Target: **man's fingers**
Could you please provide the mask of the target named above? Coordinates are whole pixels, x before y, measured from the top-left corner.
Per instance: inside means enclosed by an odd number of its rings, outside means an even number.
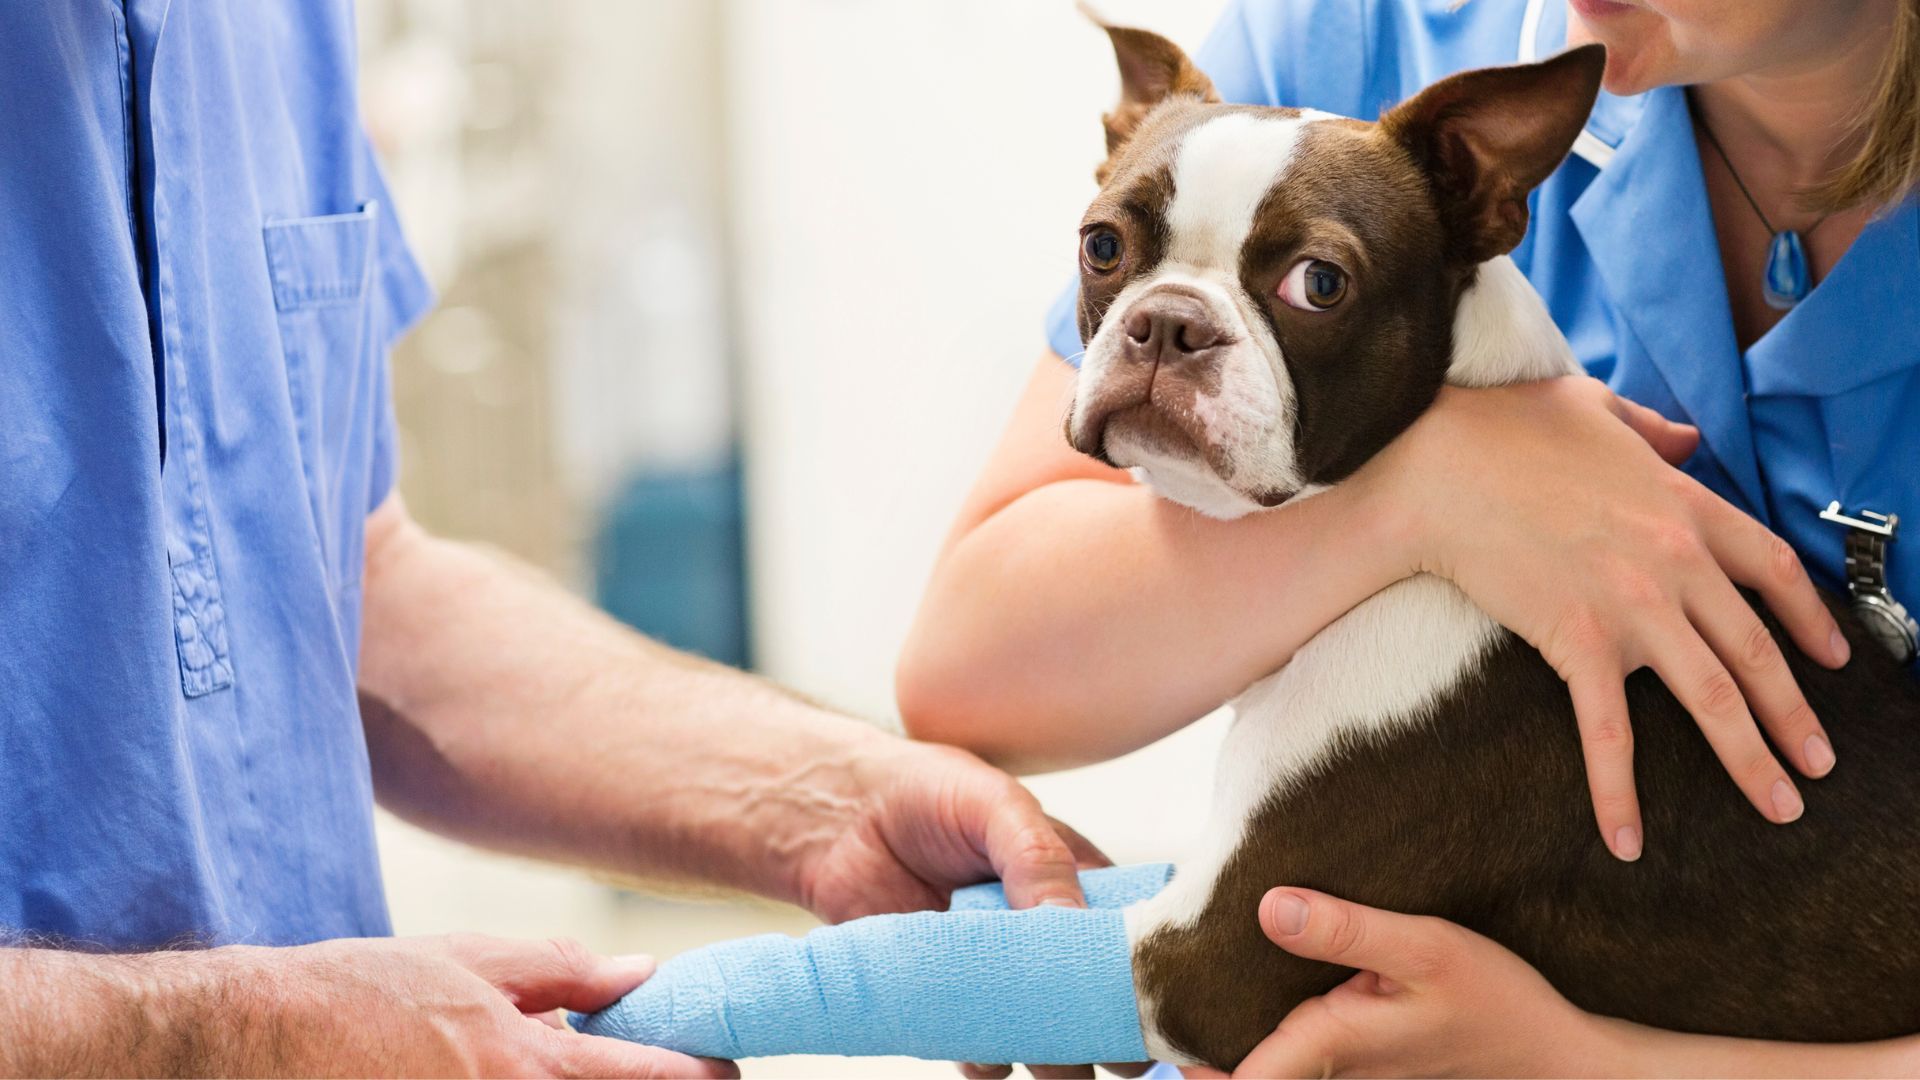
[[[1696,451],[1699,443],[1698,428],[1669,420],[1653,410],[1614,394],[1608,402],[1613,413],[1644,439],[1652,449],[1671,465],[1679,466]]]
[[[1374,909],[1306,889],[1284,887],[1271,890],[1264,896],[1259,909],[1260,925],[1269,938],[1287,952],[1305,958],[1375,972],[1390,984],[1410,985],[1427,981],[1441,972],[1458,945],[1459,929],[1441,920]]]
[[[1037,799],[1020,784],[1009,780],[1003,795],[988,802],[984,810],[989,815],[985,835],[987,858],[1002,881],[1010,907],[1021,910],[1047,903],[1084,908],[1085,900],[1077,875],[1079,859],[1041,807]]]
[[[1582,740],[1582,748],[1594,810],[1603,841],[1617,858],[1630,862],[1638,859],[1643,851],[1644,836],[1633,771],[1633,736],[1622,678],[1599,667],[1590,674],[1583,674],[1570,680],[1569,688]]]
[[[1056,818],[1049,816],[1048,820],[1056,831],[1067,844],[1075,858],[1078,868],[1083,870],[1113,866],[1112,859],[1076,830]]]
[[[1804,776],[1823,777],[1835,763],[1830,741],[1788,667],[1784,655],[1765,624],[1730,583],[1705,584],[1702,599],[1688,604],[1687,614],[1734,675],[1751,708],[1777,748]]]
[[[1692,625],[1683,619],[1655,633],[1651,666],[1693,717],[1725,769],[1753,805],[1770,820],[1782,824],[1797,819],[1803,808],[1797,788],[1769,749],[1749,711],[1738,683]]]
[[[533,1014],[561,1008],[587,1012],[603,1009],[642,983],[656,968],[653,959],[645,956],[603,957],[571,939],[559,938],[533,942],[499,939],[477,935],[456,935],[446,940],[455,960],[499,989],[521,1012]]]
[[[1849,661],[1852,650],[1792,547],[1774,533],[1724,502],[1713,499],[1705,532],[1710,552],[1731,580],[1757,591],[1803,653],[1828,667],[1839,668]]]
[[[731,1080],[740,1076],[739,1068],[731,1061],[689,1056],[657,1048],[633,1044],[614,1039],[567,1032],[555,1032],[549,1044],[548,1056],[556,1075],[578,1077],[707,1078],[714,1080]]]
[[[1013,1070],[1010,1064],[957,1063],[960,1073],[969,1080],[1005,1080],[1012,1075]]]

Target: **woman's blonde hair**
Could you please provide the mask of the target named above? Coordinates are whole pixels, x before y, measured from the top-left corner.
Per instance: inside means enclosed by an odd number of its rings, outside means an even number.
[[[1900,0],[1890,42],[1872,97],[1858,117],[1856,131],[1864,136],[1859,152],[1838,174],[1808,193],[1809,201],[1816,208],[1832,211],[1867,205],[1891,208],[1920,185],[1920,0]]]

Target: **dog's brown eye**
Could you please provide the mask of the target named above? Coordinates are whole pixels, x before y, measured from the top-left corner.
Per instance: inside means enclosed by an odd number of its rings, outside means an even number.
[[[1309,259],[1297,263],[1282,281],[1278,291],[1280,298],[1290,306],[1304,311],[1315,312],[1327,310],[1341,302],[1348,290],[1348,279],[1346,273],[1336,265],[1323,260]]]
[[[1119,265],[1124,251],[1123,243],[1117,234],[1107,229],[1096,229],[1086,235],[1083,241],[1083,258],[1088,268],[1099,273],[1111,272]]]

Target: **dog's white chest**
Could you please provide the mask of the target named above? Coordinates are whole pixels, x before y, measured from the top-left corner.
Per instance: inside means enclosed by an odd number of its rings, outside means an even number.
[[[1423,574],[1378,593],[1310,641],[1284,668],[1250,687],[1234,703],[1236,722],[1224,745],[1219,775],[1219,809],[1250,814],[1266,796],[1299,778],[1327,756],[1342,736],[1361,737],[1388,733],[1397,725],[1421,721],[1434,701],[1448,691],[1498,637],[1499,627],[1449,581]]]
[[[1336,753],[1343,740],[1388,735],[1398,726],[1422,722],[1433,703],[1457,684],[1499,638],[1500,628],[1451,583],[1426,574],[1395,584],[1358,606],[1305,645],[1284,668],[1254,684],[1232,703],[1236,720],[1222,744],[1205,847],[1183,862],[1173,885],[1139,910],[1142,930],[1167,923],[1185,924],[1198,916],[1223,862],[1241,845],[1247,823],[1271,796],[1304,779]]]

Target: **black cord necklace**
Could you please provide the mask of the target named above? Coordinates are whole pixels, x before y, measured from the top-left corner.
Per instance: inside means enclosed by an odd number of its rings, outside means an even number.
[[[1745,184],[1724,148],[1696,108],[1694,112],[1695,122],[1723,163],[1737,188],[1771,236],[1763,281],[1763,297],[1769,306],[1777,310],[1789,310],[1802,301],[1812,288],[1812,275],[1803,240],[1803,235],[1809,235],[1828,218],[1825,214],[1804,230],[1776,230]]]

